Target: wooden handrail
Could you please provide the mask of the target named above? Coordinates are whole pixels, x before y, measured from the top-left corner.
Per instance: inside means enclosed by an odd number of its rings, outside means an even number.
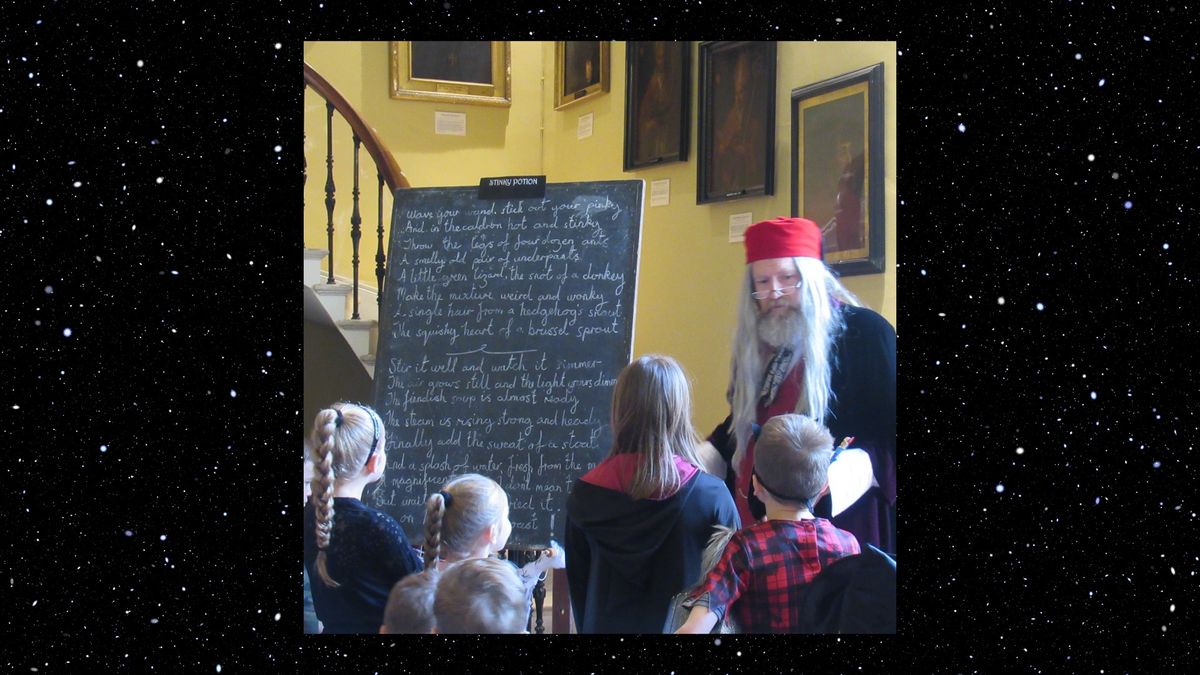
[[[310,87],[333,106],[349,124],[375,162],[379,172],[391,191],[400,188],[411,187],[396,161],[373,130],[341,94],[337,89],[305,62],[303,66],[305,84]]]

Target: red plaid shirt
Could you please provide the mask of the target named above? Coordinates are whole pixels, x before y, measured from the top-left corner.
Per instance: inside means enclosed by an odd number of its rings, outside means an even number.
[[[692,594],[692,600],[709,593],[709,608],[722,617],[726,607],[742,633],[791,633],[798,624],[800,608],[809,583],[824,568],[840,558],[860,553],[860,545],[852,533],[836,528],[829,520],[818,518],[814,520],[790,521],[769,520],[738,531],[731,538],[718,562],[709,573],[700,588]]]

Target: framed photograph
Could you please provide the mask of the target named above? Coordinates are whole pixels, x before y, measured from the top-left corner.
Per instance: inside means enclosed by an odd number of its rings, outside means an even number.
[[[626,42],[626,83],[624,171],[662,163],[687,160],[688,152],[690,105],[690,42]]]
[[[391,41],[390,46],[390,98],[507,107],[511,105],[510,60],[510,47],[507,41]]]
[[[609,90],[609,71],[610,43],[606,41],[559,41],[555,43],[556,59],[556,87],[555,109],[558,110],[574,104],[600,95]]]
[[[884,261],[884,228],[883,63],[874,65],[792,91],[792,214],[812,220],[821,226],[823,255],[826,263],[840,275],[882,273]]]
[[[704,42],[699,46],[699,152],[697,188],[697,204],[729,200],[758,195],[772,195],[774,191],[775,91],[777,46],[775,42]]]

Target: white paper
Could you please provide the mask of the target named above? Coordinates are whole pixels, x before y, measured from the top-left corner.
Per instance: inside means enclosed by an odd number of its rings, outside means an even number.
[[[651,185],[650,206],[652,207],[669,205],[670,201],[670,179],[652,180]]]
[[[874,477],[870,457],[864,450],[856,448],[846,448],[839,453],[836,460],[829,464],[827,474],[831,499],[831,516],[835,517],[855,503],[870,488],[878,485]]]
[[[587,113],[589,114],[582,115],[578,118],[577,139],[584,139],[592,136],[593,122],[594,113]]]
[[[466,113],[440,112],[435,112],[435,134],[465,136],[466,134]]]
[[[742,242],[744,239],[744,232],[752,222],[752,212],[746,212],[744,213],[732,214],[729,219],[729,243]]]

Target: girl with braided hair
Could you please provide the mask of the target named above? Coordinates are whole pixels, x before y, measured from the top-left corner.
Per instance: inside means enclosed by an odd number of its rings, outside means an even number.
[[[440,490],[429,496],[426,506],[423,547],[425,568],[444,569],[453,563],[467,559],[488,557],[503,550],[512,531],[507,494],[497,482],[481,474],[465,474],[450,479]]]
[[[375,633],[380,626],[390,590],[400,579],[423,568],[422,561],[401,527],[390,515],[366,506],[361,500],[364,487],[382,479],[386,462],[384,426],[377,413],[369,407],[348,403],[337,403],[317,413],[312,434],[314,470],[311,499],[305,510],[305,566],[311,580],[315,608],[326,633]]]
[[[505,548],[512,531],[507,494],[497,482],[481,474],[464,474],[450,479],[442,488],[427,498],[423,548],[426,569],[434,573],[456,567],[463,561],[492,558]],[[524,604],[527,616],[537,582],[544,580],[548,569],[561,569],[565,567],[565,552],[551,539],[550,548],[542,550],[539,558],[519,568],[512,560],[496,561],[512,569],[524,590]],[[503,630],[482,630],[476,632],[508,632]]]

